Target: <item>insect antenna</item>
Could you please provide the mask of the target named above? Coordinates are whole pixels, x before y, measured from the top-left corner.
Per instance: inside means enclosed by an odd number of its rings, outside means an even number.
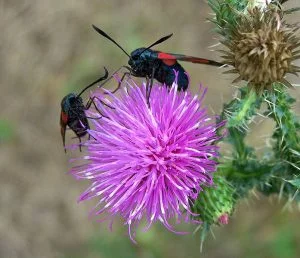
[[[95,81],[86,86],[77,96],[78,97],[82,94],[89,88],[93,86],[95,84],[108,78],[108,72],[106,68],[107,67],[104,67],[105,73],[106,74]]]
[[[95,32],[99,32],[98,33],[111,41],[121,49],[131,60],[131,57],[119,44],[108,35],[103,31],[94,25],[91,26],[97,31]]]
[[[170,34],[161,38],[146,48],[140,53],[140,55],[147,50],[153,47],[154,46],[159,44],[165,41],[171,37],[172,37],[173,33]]]

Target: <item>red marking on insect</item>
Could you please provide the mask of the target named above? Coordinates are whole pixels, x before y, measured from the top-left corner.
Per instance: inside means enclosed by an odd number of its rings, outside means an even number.
[[[171,66],[175,64],[176,62],[176,58],[173,56],[169,54],[163,52],[159,52],[158,55],[158,59],[160,59],[164,62],[163,63],[169,66]]]
[[[68,120],[68,115],[66,113],[62,112],[61,113],[61,118],[64,123],[67,124]]]
[[[158,56],[159,59],[163,59],[176,60],[176,59],[177,58],[172,55],[167,53],[161,52],[160,53],[159,51]]]
[[[176,62],[176,60],[164,59],[163,58],[162,62],[167,65],[170,66],[174,65]]]
[[[191,58],[190,60],[193,62],[197,62],[201,63],[206,64],[210,63],[210,61],[206,59],[198,58]]]
[[[212,65],[221,66],[222,64],[211,60],[190,56],[178,54],[174,54],[170,53],[159,52],[158,55],[158,59],[160,59],[167,65],[172,65],[176,63],[176,61],[183,61],[195,63],[206,64]]]

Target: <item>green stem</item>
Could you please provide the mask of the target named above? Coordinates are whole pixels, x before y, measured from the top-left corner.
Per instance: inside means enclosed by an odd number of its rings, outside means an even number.
[[[249,90],[251,91],[247,93],[243,100],[242,104],[241,109],[236,112],[235,115],[230,118],[228,122],[228,126],[231,127],[238,127],[244,124],[246,120],[248,120],[249,119],[248,114],[249,116],[249,111],[253,108],[255,108],[255,105],[254,105],[257,100],[257,95],[255,91],[253,90]]]
[[[245,163],[250,154],[253,152],[252,148],[246,146],[244,140],[247,134],[247,130],[245,128],[252,119],[252,117],[256,115],[256,110],[260,108],[262,98],[258,97],[255,91],[249,90],[247,86],[240,89],[241,93],[241,98],[232,100],[229,104],[224,105],[224,110],[222,114],[222,119],[226,119],[227,121],[228,135],[227,139],[230,144],[234,147],[234,151],[233,155],[236,160],[240,163]]]

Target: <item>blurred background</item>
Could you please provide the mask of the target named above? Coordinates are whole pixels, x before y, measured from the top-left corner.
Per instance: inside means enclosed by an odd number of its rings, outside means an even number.
[[[93,22],[113,37],[129,52],[139,47],[150,45],[160,37],[173,32],[174,36],[156,48],[165,51],[219,60],[218,54],[208,47],[217,43],[216,35],[212,31],[212,25],[206,21],[211,12],[205,1],[197,0],[180,1],[176,0],[130,1],[112,0],[108,1],[40,0],[0,0],[0,24],[1,30],[0,53],[0,80],[1,86],[0,107],[0,258],[73,258],[140,257],[144,258],[161,257],[225,257],[257,257],[292,258],[300,256],[299,210],[282,210],[286,200],[278,201],[275,197],[268,198],[253,195],[248,201],[240,204],[229,224],[221,228],[214,228],[215,240],[211,234],[205,242],[203,252],[199,252],[200,242],[199,232],[185,236],[174,235],[158,224],[154,226],[147,232],[138,232],[137,238],[138,246],[131,243],[127,235],[127,228],[122,225],[121,221],[116,221],[111,233],[106,223],[97,223],[95,219],[89,220],[87,216],[89,210],[96,202],[77,204],[77,197],[87,186],[89,182],[77,182],[67,173],[70,168],[69,158],[79,154],[77,150],[64,154],[59,127],[60,101],[68,92],[77,92],[85,85],[102,75],[104,64],[111,72],[127,62],[127,57],[114,45],[90,29]],[[197,92],[197,86],[200,82],[209,88],[205,101],[211,112],[219,113],[223,102],[228,102],[236,92],[236,88],[230,86],[234,77],[222,75],[222,70],[195,64],[183,63],[192,78],[193,91]],[[252,127],[248,142],[258,147],[264,146],[263,136],[272,130],[272,123],[265,121]],[[67,143],[74,141],[72,131],[67,131]],[[300,92],[299,88],[290,92],[300,100]],[[193,232],[194,226],[186,225],[184,229]],[[294,83],[300,83],[299,78],[291,77]],[[291,0],[290,5],[295,6],[299,0]]]

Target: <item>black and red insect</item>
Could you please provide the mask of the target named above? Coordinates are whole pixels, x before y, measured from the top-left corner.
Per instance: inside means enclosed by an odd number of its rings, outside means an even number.
[[[130,55],[114,40],[102,30],[94,25],[92,25],[95,30],[100,34],[111,41],[121,49],[129,58],[128,63],[130,67],[125,66],[129,71],[129,73],[124,73],[124,74],[121,80],[122,81],[126,75],[130,74],[136,77],[144,77],[151,80],[150,84],[147,83],[148,88],[147,91],[147,99],[149,100],[151,89],[153,82],[153,78],[162,83],[164,83],[168,86],[172,85],[175,79],[175,75],[174,70],[178,73],[177,82],[178,86],[178,90],[182,90],[184,91],[188,88],[189,81],[188,77],[184,69],[177,61],[183,61],[214,66],[219,67],[225,65],[223,64],[212,60],[190,56],[183,55],[179,54],[167,53],[159,51],[153,50],[150,48],[161,43],[165,41],[170,38],[173,34],[168,35],[158,40],[146,48],[139,48],[133,51]],[[116,90],[120,87],[120,83],[119,86]]]
[[[61,134],[65,151],[66,153],[65,142],[65,134],[67,126],[75,133],[78,138],[80,143],[79,146],[81,152],[81,138],[87,134],[87,130],[90,129],[88,118],[91,118],[86,116],[85,111],[89,109],[92,104],[94,105],[96,110],[103,116],[97,107],[94,101],[95,97],[90,97],[86,105],[84,105],[83,100],[81,96],[87,89],[91,87],[95,84],[108,78],[108,70],[104,67],[105,71],[105,75],[88,85],[78,94],[72,93],[69,94],[64,97],[61,102],[61,109],[60,122]],[[97,117],[92,119],[98,119]],[[101,100],[98,101],[102,102]]]

